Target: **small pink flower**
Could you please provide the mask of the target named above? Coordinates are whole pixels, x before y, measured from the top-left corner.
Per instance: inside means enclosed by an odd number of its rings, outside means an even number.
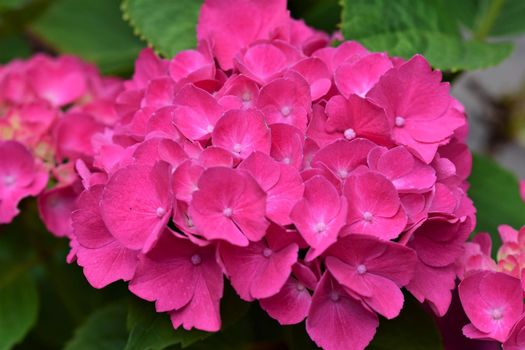
[[[347,222],[348,226],[345,229],[345,233],[359,233],[371,235],[383,239],[387,240],[396,238],[402,232],[406,225],[407,221],[407,217],[400,201],[399,196],[393,184],[382,175],[375,172],[368,171],[349,176],[345,183],[343,192],[348,201],[348,211]]]
[[[252,110],[243,111],[241,110],[233,110],[227,112],[220,118],[215,127],[212,134],[212,143],[214,146],[221,147],[231,152],[235,157],[244,159],[254,152],[262,152],[269,155],[271,144],[270,131],[264,121],[262,113]]]
[[[467,325],[463,328],[463,332],[467,337],[477,339],[494,339],[500,342],[505,342],[508,338],[512,328],[521,316],[523,308],[523,293],[520,281],[503,273],[485,271],[481,271],[472,274],[466,277],[459,286],[459,293],[464,310],[472,323]]]
[[[266,195],[251,175],[238,170],[220,167],[206,169],[201,176],[198,183],[198,190],[193,193],[193,198],[189,208],[189,214],[196,228],[208,239],[221,239],[240,246],[248,246],[249,241],[258,241],[263,237],[269,224],[265,216]]]
[[[173,325],[176,329],[181,325],[188,330],[195,328],[207,331],[218,331],[220,327],[219,302],[223,292],[223,279],[221,267],[216,260],[215,246],[201,247],[194,245],[189,241],[177,238],[168,232],[163,232],[157,243],[150,252],[145,255],[140,256],[135,274],[129,285],[130,290],[135,294],[147,300],[155,301],[157,312],[170,311]]]
[[[382,241],[376,238],[365,235],[351,235],[340,239],[325,252],[327,269],[340,284],[361,298],[371,308],[375,311],[390,319],[396,317],[401,310],[404,299],[400,288],[409,283],[416,264],[416,255],[414,251],[398,244]]]
[[[45,187],[48,180],[48,176],[47,172],[39,161],[35,160],[29,151],[20,143],[13,141],[0,141],[0,179],[0,224],[9,223],[19,212],[17,207],[19,202],[24,198],[28,196],[37,196]]]
[[[344,224],[347,211],[347,204],[344,198],[340,196],[335,187],[327,180],[321,176],[316,176],[305,182],[304,197],[293,207],[290,217],[302,236],[313,250],[309,252],[307,259],[312,259],[318,256],[332,244],[336,241],[340,230]]]
[[[87,279],[94,288],[102,288],[111,283],[121,279],[128,282],[133,276],[137,262],[137,253],[123,246],[119,241],[114,238],[108,230],[100,214],[99,204],[102,196],[103,189],[103,185],[98,185],[81,194],[78,199],[79,207],[72,215],[72,223],[75,234],[75,239],[78,244],[76,255],[78,264],[83,267],[84,273]]]
[[[292,271],[292,266],[296,263],[298,256],[298,245],[291,240],[286,238],[287,234],[285,230],[277,226],[271,226],[268,231],[265,238],[258,242],[251,242],[248,247],[239,247],[225,243],[220,245],[219,249],[226,272],[230,279],[233,286],[242,299],[249,301],[256,299],[267,298],[277,294],[287,281]],[[249,280],[245,276],[250,276]]]
[[[160,162],[153,166],[143,165],[131,165],[117,171],[109,180],[104,190],[100,205],[103,219],[110,233],[127,248],[136,250],[143,249],[148,250],[155,242],[169,219],[172,208],[172,196],[169,183],[169,169],[166,163]],[[133,191],[132,188],[140,188],[140,191]]]
[[[306,328],[309,335],[316,344],[326,350],[341,350],[349,348],[359,350],[365,349],[373,337],[379,322],[376,314],[363,306],[361,302],[355,299],[345,292],[344,288],[326,271],[314,292],[306,324]]]

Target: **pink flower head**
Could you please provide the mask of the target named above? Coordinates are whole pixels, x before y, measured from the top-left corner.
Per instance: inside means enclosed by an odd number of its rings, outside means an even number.
[[[307,26],[303,20],[291,19],[283,0],[204,0],[199,18],[196,49],[179,52],[170,60],[160,58],[147,48],[138,57],[133,78],[124,83],[124,92],[112,86],[92,88],[107,101],[113,99],[114,115],[104,105],[67,111],[59,133],[64,144],[31,135],[45,135],[57,112],[44,103],[28,108],[21,130],[16,130],[18,109],[10,109],[8,122],[0,122],[0,133],[27,139],[52,157],[79,157],[75,167],[66,164],[51,171],[64,184],[79,183],[72,169],[77,169],[85,189],[73,218],[72,252],[93,286],[103,286],[118,279],[129,280],[132,292],[145,300],[155,301],[159,312],[170,312],[173,326],[215,331],[220,327],[219,305],[224,274],[242,300],[257,301],[268,314],[282,324],[295,324],[305,320],[309,336],[324,349],[364,349],[372,339],[378,324],[378,314],[394,319],[402,309],[404,287],[439,315],[446,313],[457,276],[463,277],[485,264],[486,241],[472,246],[467,256],[464,243],[475,225],[475,208],[466,193],[472,161],[465,139],[467,127],[463,107],[449,95],[449,87],[420,55],[408,61],[367,50],[359,43],[344,40],[340,34],[328,35]],[[25,73],[23,67],[13,66],[8,79],[10,88],[0,88],[0,95],[11,101],[32,101],[31,88],[18,78]],[[522,268],[515,241],[509,241],[493,268],[518,277]],[[92,119],[73,123],[71,115],[89,114]],[[337,47],[328,46],[331,39],[344,41]],[[37,120],[37,110],[43,113],[42,120]],[[471,270],[462,267],[468,259]]]
[[[410,282],[417,260],[415,252],[411,249],[398,244],[382,241],[376,238],[365,235],[350,235],[339,240],[325,252],[327,269],[340,284],[362,298],[365,303],[377,312],[390,319],[397,316],[401,310],[404,298],[399,288]]]
[[[470,275],[465,278],[459,286],[459,293],[464,310],[472,323],[463,328],[463,332],[467,337],[477,339],[494,339],[500,342],[505,342],[508,338],[512,328],[521,316],[523,308],[523,292],[519,280],[502,273],[485,271],[481,271]]]
[[[38,195],[46,186],[48,179],[47,173],[41,163],[33,158],[30,152],[20,143],[13,141],[0,141],[0,172],[0,224],[9,223],[19,212],[17,207],[19,202],[25,197]]]
[[[524,202],[525,202],[525,180],[521,180],[519,183],[520,189],[520,194]]]
[[[265,203],[266,195],[251,175],[242,171],[221,167],[207,169],[201,176],[198,183],[198,190],[194,192],[191,204],[189,208],[189,214],[196,228],[208,239],[221,239],[240,246],[247,246],[250,241],[258,241],[263,237],[269,224],[265,216]]]
[[[4,190],[0,186],[0,222],[9,222],[18,212],[16,206],[21,199],[27,196],[38,196],[40,216],[49,230],[56,235],[62,236],[71,234],[70,214],[75,207],[75,200],[80,192],[78,177],[74,170],[76,161],[82,159],[87,169],[91,167],[97,149],[91,139],[106,128],[114,126],[119,118],[113,108],[114,99],[123,87],[119,79],[101,77],[95,68],[73,56],[60,56],[56,58],[38,54],[25,61],[17,60],[0,67],[0,148],[7,150],[10,155],[1,157],[3,162],[0,166],[12,180],[8,180]],[[47,183],[51,178],[49,191],[42,192]]]

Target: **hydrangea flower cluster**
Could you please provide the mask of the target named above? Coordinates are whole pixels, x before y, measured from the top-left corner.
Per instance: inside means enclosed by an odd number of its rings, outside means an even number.
[[[114,100],[123,87],[119,79],[102,77],[95,68],[70,55],[54,58],[44,55],[36,55],[26,61],[16,60],[0,68],[0,224],[9,223],[19,212],[17,206],[22,199],[28,196],[37,196],[41,216],[50,231],[60,236],[71,233],[70,213],[73,209],[75,200],[83,187],[77,185],[78,179],[74,168],[76,159],[90,164],[95,151],[91,142],[92,136],[115,123],[118,117],[114,109]],[[54,187],[44,191],[50,179]]]
[[[475,339],[494,340],[503,344],[503,350],[517,350],[525,348],[525,312],[523,299],[525,290],[525,226],[518,231],[507,225],[501,225],[498,229],[503,245],[498,249],[496,261],[491,258],[492,243],[489,233],[478,233],[472,241],[465,244],[465,252],[460,262],[460,275],[463,279],[459,286],[460,297],[464,310],[471,322],[463,328],[464,336]]]
[[[157,312],[169,312],[174,327],[218,332],[221,322],[219,309],[225,275],[242,300],[259,302],[262,309],[282,324],[296,324],[306,319],[306,328],[312,340],[325,349],[364,349],[372,339],[378,325],[378,315],[394,319],[402,310],[404,286],[421,302],[427,301],[437,315],[443,315],[449,306],[456,276],[456,261],[474,224],[474,209],[465,192],[472,158],[465,144],[466,120],[462,106],[449,95],[449,87],[420,55],[407,61],[380,53],[372,53],[356,42],[347,41],[336,48],[329,46],[329,37],[290,17],[284,0],[254,1],[207,0],[202,7],[197,31],[198,49],[181,52],[168,61],[145,49],[137,60],[135,73],[115,102],[121,120],[113,130],[95,136],[98,151],[92,165],[81,172],[85,189],[78,199],[79,209],[74,212],[71,260],[76,259],[93,287],[101,288],[117,280],[129,281],[129,290],[143,299],[155,302]]]

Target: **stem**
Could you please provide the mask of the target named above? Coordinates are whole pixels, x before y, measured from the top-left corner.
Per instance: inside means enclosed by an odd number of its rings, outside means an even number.
[[[479,23],[478,27],[474,35],[474,40],[481,40],[485,39],[490,32],[494,24],[500,13],[503,6],[505,0],[491,0],[487,10],[484,15],[481,19]]]

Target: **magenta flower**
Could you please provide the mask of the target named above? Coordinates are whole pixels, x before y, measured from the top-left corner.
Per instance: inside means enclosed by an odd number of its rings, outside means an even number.
[[[342,286],[338,284],[330,274],[326,272],[321,279],[314,293],[311,304],[306,323],[306,328],[309,335],[316,344],[326,350],[338,350],[347,348],[363,350],[372,339],[378,325],[378,320],[377,315],[366,308],[363,304],[346,293]]]
[[[46,185],[48,180],[48,176],[43,166],[39,161],[34,159],[30,152],[20,143],[13,141],[0,141],[0,159],[2,159],[0,166],[0,224],[9,223],[19,212],[17,205],[24,197],[38,195]]]
[[[233,286],[242,299],[249,301],[256,299],[261,299],[270,297],[278,293],[288,279],[292,271],[292,266],[297,262],[298,256],[298,246],[290,237],[286,237],[288,233],[278,226],[273,226],[268,229],[265,239],[258,242],[251,242],[248,247],[242,247],[231,245],[226,243],[219,246],[221,256],[226,272],[230,279]]]
[[[305,182],[304,196],[294,207],[291,213],[291,218],[301,235],[313,250],[309,252],[309,260],[318,256],[332,244],[336,241],[340,230],[344,225],[347,212],[347,204],[345,199],[341,197],[334,186],[327,180],[321,176],[314,176],[313,178]]]
[[[463,332],[467,337],[477,339],[494,339],[500,342],[504,342],[508,339],[511,329],[521,316],[523,309],[523,291],[519,280],[502,273],[485,271],[470,274],[463,280],[459,286],[459,292],[462,304],[465,311],[472,323],[467,325],[463,328]]]
[[[251,175],[241,171],[228,168],[218,167],[208,169],[203,172],[198,183],[198,190],[194,193],[189,209],[189,214],[196,228],[206,239],[222,239],[239,246],[248,246],[249,241],[258,241],[263,237],[269,224],[265,217],[265,201],[266,195]]]
[[[409,283],[412,278],[417,259],[415,253],[412,249],[390,242],[385,242],[367,235],[350,235],[339,240],[325,252],[327,269],[340,284],[359,297],[371,308],[375,311],[390,319],[396,317],[401,310],[404,299],[400,288]]]
[[[420,55],[408,61],[369,51],[357,42],[346,42],[331,48],[328,35],[311,29],[303,21],[292,19],[283,0],[206,0],[200,13],[196,49],[180,52],[170,59],[157,58],[149,48],[137,58],[135,74],[115,100],[116,124],[102,127],[84,120],[82,130],[99,130],[90,138],[93,148],[86,147],[88,135],[66,132],[74,116],[64,122],[62,153],[81,157],[76,166],[85,192],[78,198],[80,209],[73,216],[72,253],[95,288],[119,279],[130,280],[130,290],[143,299],[155,301],[158,312],[169,312],[174,326],[216,332],[220,327],[219,307],[224,275],[242,300],[255,301],[280,324],[295,324],[305,320],[309,336],[324,349],[364,349],[372,339],[381,315],[393,319],[403,309],[403,287],[441,316],[447,311],[456,277],[465,275],[460,262],[473,260],[485,250],[473,248],[467,258],[463,246],[475,223],[475,209],[465,193],[472,160],[465,142],[466,119],[460,104],[449,95],[449,87]],[[515,258],[508,249],[506,263]]]
[[[18,213],[16,206],[21,199],[28,196],[38,196],[40,216],[49,231],[58,236],[68,236],[72,234],[71,221],[71,213],[75,208],[75,201],[82,189],[79,185],[79,178],[75,170],[75,161],[82,160],[87,169],[84,174],[88,174],[94,160],[96,149],[91,141],[95,135],[116,124],[120,118],[114,110],[114,100],[123,88],[120,79],[102,77],[95,68],[75,57],[66,55],[54,58],[39,53],[26,61],[16,60],[0,67],[0,141],[2,152],[7,151],[8,155],[1,155],[0,173],[5,173],[7,178],[4,182],[0,181],[0,223],[9,223]],[[53,187],[44,192],[49,180]]]
[[[135,294],[147,300],[155,301],[157,312],[170,311],[171,319],[174,327],[182,326],[186,329],[197,328],[208,331],[216,331],[220,329],[219,301],[223,292],[223,279],[221,267],[216,260],[215,246],[199,247],[184,239],[177,238],[169,232],[164,231],[156,244],[150,252],[140,258],[134,276],[129,285],[130,290]]]

